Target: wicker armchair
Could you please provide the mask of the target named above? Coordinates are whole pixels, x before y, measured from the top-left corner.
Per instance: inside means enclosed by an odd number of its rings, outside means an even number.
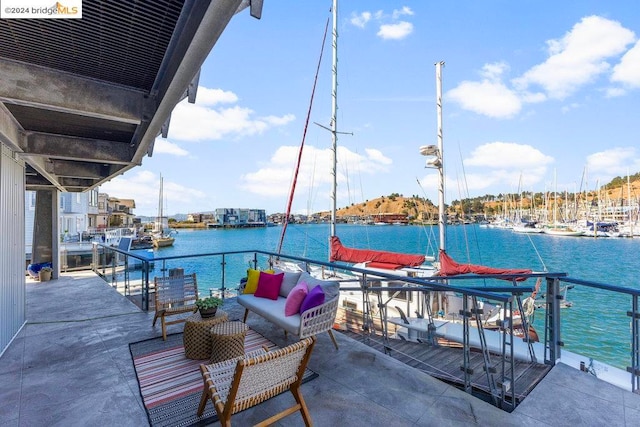
[[[312,422],[300,390],[303,376],[315,342],[315,337],[310,337],[284,348],[267,352],[262,351],[254,352],[242,357],[214,364],[200,366],[204,382],[204,388],[198,411],[198,416],[202,415],[208,400],[211,400],[219,417],[221,426],[231,426],[231,415],[259,404],[287,390],[291,391],[296,401],[295,405],[276,414],[256,425],[263,426],[269,425],[300,410],[306,426],[311,426]]]
[[[195,303],[198,298],[198,292],[196,274],[194,273],[189,275],[175,275],[167,277],[155,277],[154,281],[155,295],[155,313],[153,321],[153,326],[155,326],[157,318],[161,319],[162,332],[163,340],[166,340],[166,326],[172,324],[186,321],[184,317],[173,321],[166,321],[165,317],[175,315],[198,311]]]

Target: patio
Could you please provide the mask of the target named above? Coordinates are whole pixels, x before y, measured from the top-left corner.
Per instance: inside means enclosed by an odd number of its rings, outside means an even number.
[[[143,312],[92,272],[87,271],[61,275],[60,279],[42,283],[27,280],[27,323],[0,359],[0,425],[13,426],[100,425],[139,426],[149,423],[140,396],[129,350],[128,343],[160,336],[160,326],[152,327],[153,312]],[[414,426],[421,425],[552,425],[556,426],[593,425],[636,425],[640,415],[640,396],[620,389],[564,365],[557,365],[514,412],[508,413],[336,332],[340,350],[336,351],[327,334],[320,334],[309,365],[320,376],[301,387],[313,420],[317,426],[354,425]],[[236,425],[247,425],[283,409],[293,398],[285,393],[257,407],[235,415],[232,419]],[[248,325],[280,346],[288,344],[282,333],[257,316],[249,314]],[[244,310],[229,298],[224,307],[230,318],[241,319]],[[301,415],[295,414],[281,421],[278,425],[302,425]],[[185,324],[169,325],[168,333],[180,332]]]

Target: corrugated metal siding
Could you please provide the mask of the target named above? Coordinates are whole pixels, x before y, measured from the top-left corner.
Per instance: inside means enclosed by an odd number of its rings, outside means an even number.
[[[0,229],[2,233],[0,240],[0,291],[0,354],[4,351],[25,322],[26,318],[25,260],[25,220],[24,216],[25,202],[25,183],[24,162],[14,158],[14,154],[6,145],[0,144],[2,151],[0,158]]]

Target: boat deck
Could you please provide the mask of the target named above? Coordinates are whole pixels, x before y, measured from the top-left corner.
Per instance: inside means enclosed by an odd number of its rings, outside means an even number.
[[[340,309],[335,322],[341,325],[341,332],[353,339],[361,342],[431,376],[463,389],[465,385],[465,376],[463,368],[464,354],[461,344],[440,337],[435,345],[425,342],[415,342],[397,338],[385,338],[382,333],[381,322],[379,318],[373,318],[374,323],[371,334],[362,334],[362,317],[361,313]],[[516,358],[514,365],[514,387],[515,403],[509,402],[510,406],[514,407],[521,403],[525,398],[553,367],[540,363],[534,363]],[[482,398],[490,399],[491,394],[488,376],[485,372],[483,354],[478,350],[472,350],[469,355],[470,383],[474,394]],[[497,370],[496,381],[501,375],[500,356],[494,352],[490,353],[492,367]],[[397,329],[396,325],[389,324],[390,333]]]
[[[353,331],[341,331],[346,335],[375,349],[385,353],[409,366],[420,370],[435,378],[439,379],[457,387],[464,388],[464,372],[462,368],[463,350],[460,346],[433,345],[397,339],[388,339],[386,343],[383,337],[378,335],[369,336]],[[515,368],[515,406],[522,402],[526,397],[553,367],[544,364],[515,361]],[[489,399],[490,393],[489,380],[485,373],[483,355],[479,352],[471,352],[469,362],[472,372],[470,380],[475,396]]]

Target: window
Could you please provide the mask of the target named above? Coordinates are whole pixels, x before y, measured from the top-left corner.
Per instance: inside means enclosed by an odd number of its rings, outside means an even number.
[[[36,202],[36,194],[38,194],[34,191],[28,191],[27,193],[28,209],[31,210],[35,210]]]
[[[89,206],[93,206],[94,207],[98,206],[98,190],[96,189],[92,190],[91,190],[89,194]]]
[[[388,291],[388,297],[391,297],[396,300],[408,301],[412,302],[412,293],[409,286],[407,291]],[[397,288],[402,286],[405,282],[397,281],[390,281],[387,286],[393,287]]]

